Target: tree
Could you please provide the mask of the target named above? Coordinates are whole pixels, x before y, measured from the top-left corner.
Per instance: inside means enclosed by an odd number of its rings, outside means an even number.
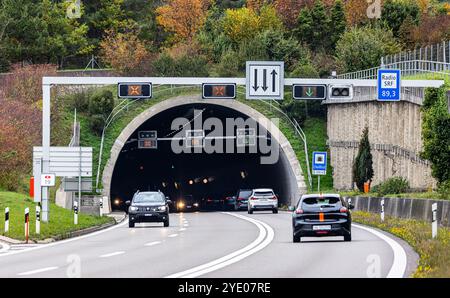
[[[424,16],[421,21],[419,25],[414,26],[411,31],[410,37],[412,41],[412,43],[420,45],[426,45],[438,43],[450,39],[450,15],[440,15],[436,16]]]
[[[335,34],[339,36],[341,32],[332,33],[336,30],[332,27],[331,18],[324,4],[321,0],[317,0],[312,8],[306,8],[302,9],[297,20],[297,26],[294,30],[299,40],[308,44],[311,48],[319,50],[330,50],[332,47],[333,40],[336,39]],[[340,21],[338,24],[339,30],[342,30]],[[337,9],[332,10],[337,17]]]
[[[367,11],[368,5],[367,0],[347,0],[345,4],[345,12],[347,24],[350,27],[356,26],[364,24],[368,22]]]
[[[282,30],[283,25],[272,5],[264,5],[260,10],[259,14],[253,10],[246,7],[234,10],[230,9],[227,9],[222,20],[223,30],[226,36],[237,45],[244,41],[251,39],[257,34],[267,30]]]
[[[41,124],[42,76],[56,76],[56,65],[35,65],[23,67],[19,65],[12,65],[11,74],[2,76],[0,88],[0,188],[11,190],[18,190],[20,187],[20,183],[29,173],[31,169],[31,161],[32,147],[39,144],[41,136],[40,130]],[[52,102],[52,123],[58,122],[60,108],[58,102]]]
[[[372,159],[371,148],[369,140],[369,131],[368,127],[365,127],[359,144],[358,153],[354,161],[353,168],[353,182],[355,182],[359,190],[362,191],[364,190],[364,183],[371,182],[374,175],[373,164]]]
[[[420,16],[420,9],[415,1],[405,1],[385,0],[382,12],[381,19],[388,27],[392,29],[394,36],[399,37],[399,30],[402,24],[409,15],[413,19],[415,23],[418,23]]]
[[[346,28],[346,22],[344,6],[343,2],[340,0],[336,0],[334,4],[331,9],[331,19],[330,24],[331,22],[330,35],[330,45],[332,49],[335,49],[335,47],[342,34],[345,32]]]
[[[144,63],[151,57],[144,45],[138,38],[136,32],[120,33],[112,31],[108,31],[107,34],[100,44],[101,54],[104,60],[117,71],[122,74],[135,74],[139,72],[143,66]]]
[[[156,20],[166,31],[174,34],[174,42],[185,41],[191,41],[197,32],[201,29],[205,22],[207,14],[207,9],[210,2],[206,0],[169,0],[166,5],[158,7],[156,10],[157,15]]]
[[[287,29],[293,29],[296,25],[296,21],[299,15],[301,9],[307,6],[311,6],[314,0],[274,0],[274,6],[277,12],[284,24]]]
[[[425,99],[422,108],[423,115],[422,130],[423,148],[422,157],[431,161],[432,174],[440,184],[450,180],[450,114],[448,113],[447,98],[446,93],[448,89],[448,86],[444,86],[440,88],[430,88],[426,90]]]
[[[359,28],[356,27],[344,33],[338,42],[336,48],[336,57],[345,72],[349,72],[371,68],[379,65],[381,57],[391,54],[399,52],[401,48],[390,30],[379,27],[372,28],[372,27],[367,26]]]

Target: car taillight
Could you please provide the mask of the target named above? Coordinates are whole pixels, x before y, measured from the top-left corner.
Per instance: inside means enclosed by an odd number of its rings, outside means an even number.
[[[296,212],[294,213],[298,214],[302,214],[305,212],[301,209],[298,209],[294,211]]]
[[[272,200],[278,200],[277,196],[275,194],[272,198]]]
[[[257,198],[255,197],[250,197],[250,200],[257,200]]]
[[[348,211],[346,207],[341,207],[340,210],[341,213],[347,213],[347,211]]]
[[[239,201],[244,200],[246,200],[244,198],[240,197],[238,199]]]

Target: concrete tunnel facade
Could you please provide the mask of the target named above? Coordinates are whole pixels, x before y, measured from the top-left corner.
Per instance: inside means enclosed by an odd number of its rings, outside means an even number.
[[[165,100],[152,106],[144,111],[132,120],[123,130],[114,143],[111,149],[110,156],[104,168],[102,177],[103,189],[103,196],[110,198],[104,203],[103,212],[111,212],[112,208],[111,203],[111,193],[114,177],[118,162],[121,157],[121,153],[128,140],[148,121],[160,114],[172,109],[183,106],[200,104],[216,107],[224,108],[246,116],[255,120],[259,125],[263,126],[279,146],[279,166],[280,168],[277,182],[281,185],[284,195],[280,203],[288,204],[295,204],[301,195],[307,192],[307,188],[300,164],[292,147],[289,141],[279,129],[274,125],[266,125],[271,123],[269,119],[259,112],[241,102],[234,100],[219,99],[207,100],[202,99],[200,95],[182,95]]]

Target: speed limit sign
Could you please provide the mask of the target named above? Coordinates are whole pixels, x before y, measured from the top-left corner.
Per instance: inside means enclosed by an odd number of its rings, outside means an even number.
[[[41,186],[46,187],[50,187],[55,186],[55,174],[41,174]]]

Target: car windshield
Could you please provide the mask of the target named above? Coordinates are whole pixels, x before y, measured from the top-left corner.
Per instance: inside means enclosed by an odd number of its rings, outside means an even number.
[[[302,208],[309,207],[309,208],[314,207],[335,207],[339,204],[341,203],[339,198],[337,197],[309,197],[311,198],[307,198],[303,199],[302,204]]]
[[[247,191],[240,191],[239,193],[239,197],[242,198],[246,198],[250,197],[250,196],[252,193],[252,191],[248,190],[249,191],[245,190]]]
[[[257,191],[259,192],[255,192],[254,195],[257,196],[272,196],[275,194],[271,191]]]
[[[163,196],[159,193],[140,193],[134,198],[133,202],[136,203],[149,203],[164,202],[164,200]]]

